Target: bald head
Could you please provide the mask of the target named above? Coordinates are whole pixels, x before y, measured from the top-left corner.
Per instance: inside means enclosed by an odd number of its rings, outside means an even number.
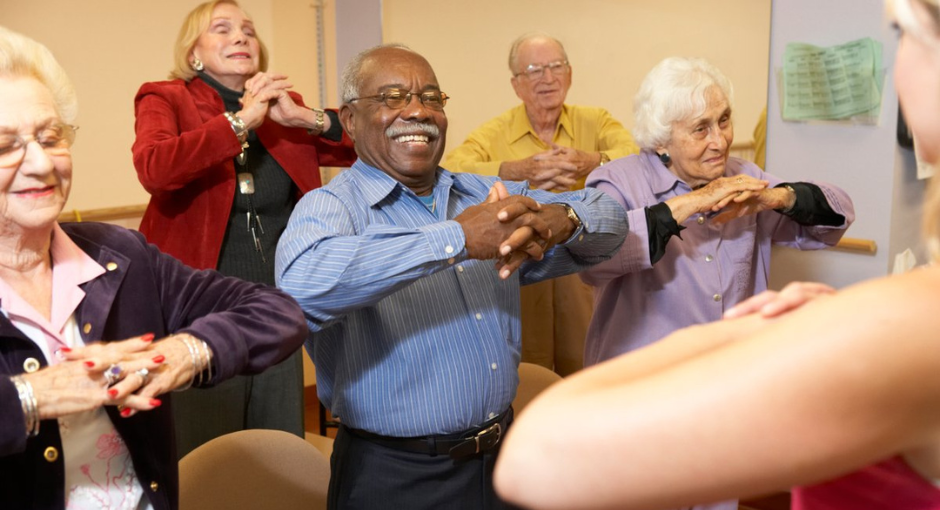
[[[562,43],[557,39],[545,33],[539,32],[533,32],[522,35],[513,42],[510,49],[508,64],[513,76],[521,71],[518,57],[520,52],[521,47],[531,44],[537,44],[539,45],[546,44],[555,46],[563,56],[563,60],[568,60],[566,52]]]

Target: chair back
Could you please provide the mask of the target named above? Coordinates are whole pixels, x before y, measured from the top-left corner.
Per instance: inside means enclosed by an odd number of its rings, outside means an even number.
[[[561,376],[549,369],[539,365],[525,362],[521,362],[518,369],[519,375],[519,386],[514,400],[512,405],[514,410],[517,414],[539,393],[562,378]]]
[[[287,432],[257,429],[230,433],[207,442],[185,456],[179,463],[180,491],[180,510],[200,510],[216,508],[230,510],[252,510],[264,508],[317,510],[326,509],[326,498],[330,474],[329,460],[315,447],[303,439]]]

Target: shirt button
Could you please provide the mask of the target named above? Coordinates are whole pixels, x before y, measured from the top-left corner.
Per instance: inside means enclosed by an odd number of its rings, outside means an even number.
[[[83,326],[82,330],[85,334],[89,334],[90,333],[92,329],[92,325],[89,323],[85,323]]]
[[[713,300],[717,302],[720,301],[721,301],[721,295],[719,294],[714,294],[713,296]]]
[[[702,224],[706,221],[705,220],[704,216],[699,216],[696,221],[697,221],[698,224]]]
[[[711,262],[713,260],[713,256],[711,255],[706,255],[705,257],[705,261],[707,262]]]
[[[464,272],[464,270],[463,266],[457,266],[457,271],[460,273]]]
[[[448,260],[448,264],[452,264],[451,265],[455,263],[455,258],[449,258]]]
[[[151,491],[155,492],[158,491],[159,487],[159,485],[156,481],[152,481],[154,482],[151,482],[150,487]]]
[[[496,370],[498,365],[496,363],[492,363],[491,365],[491,369],[495,371]]]
[[[482,314],[478,313],[477,314],[476,312],[475,317],[477,320],[482,320]]]
[[[32,373],[37,371],[40,367],[40,362],[35,358],[30,357],[25,360],[23,364],[23,369],[28,373]]]
[[[117,269],[118,268],[118,264],[114,262],[108,262],[106,265],[106,269],[109,271],[113,271]]]
[[[580,236],[579,234],[578,240],[579,242],[583,241],[584,237],[584,236],[582,233]]]
[[[49,447],[45,448],[43,455],[47,462],[52,463],[56,461],[59,457],[59,451],[54,447]]]
[[[451,254],[454,252],[454,248],[453,247],[448,245],[449,246],[446,246],[444,250],[446,254]]]
[[[489,418],[492,419],[496,417],[497,415],[496,413],[492,412],[491,411],[488,415]]]

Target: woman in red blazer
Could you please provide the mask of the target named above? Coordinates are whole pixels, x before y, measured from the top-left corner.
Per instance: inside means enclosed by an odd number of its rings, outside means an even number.
[[[306,192],[321,185],[319,166],[349,166],[356,159],[351,141],[343,132],[335,112],[306,108],[299,94],[291,92],[285,76],[268,72],[266,51],[255,32],[252,21],[233,0],[216,0],[199,5],[187,16],[176,42],[173,80],[143,84],[135,98],[136,130],[133,157],[139,180],[152,196],[139,230],[161,250],[198,269],[216,269],[227,275],[274,285],[274,249],[296,201]],[[302,361],[299,353],[259,376],[235,379],[207,392],[192,392],[176,402],[180,456],[218,435],[246,428],[275,428],[303,435],[303,394]]]

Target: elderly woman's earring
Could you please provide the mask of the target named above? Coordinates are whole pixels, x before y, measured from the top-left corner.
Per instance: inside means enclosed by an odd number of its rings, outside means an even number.
[[[665,153],[659,153],[658,156],[662,163],[667,166],[671,163],[671,158],[667,152],[663,152]]]
[[[191,63],[191,67],[196,71],[201,71],[204,69],[204,65],[201,61],[200,59],[194,57],[193,61]]]

